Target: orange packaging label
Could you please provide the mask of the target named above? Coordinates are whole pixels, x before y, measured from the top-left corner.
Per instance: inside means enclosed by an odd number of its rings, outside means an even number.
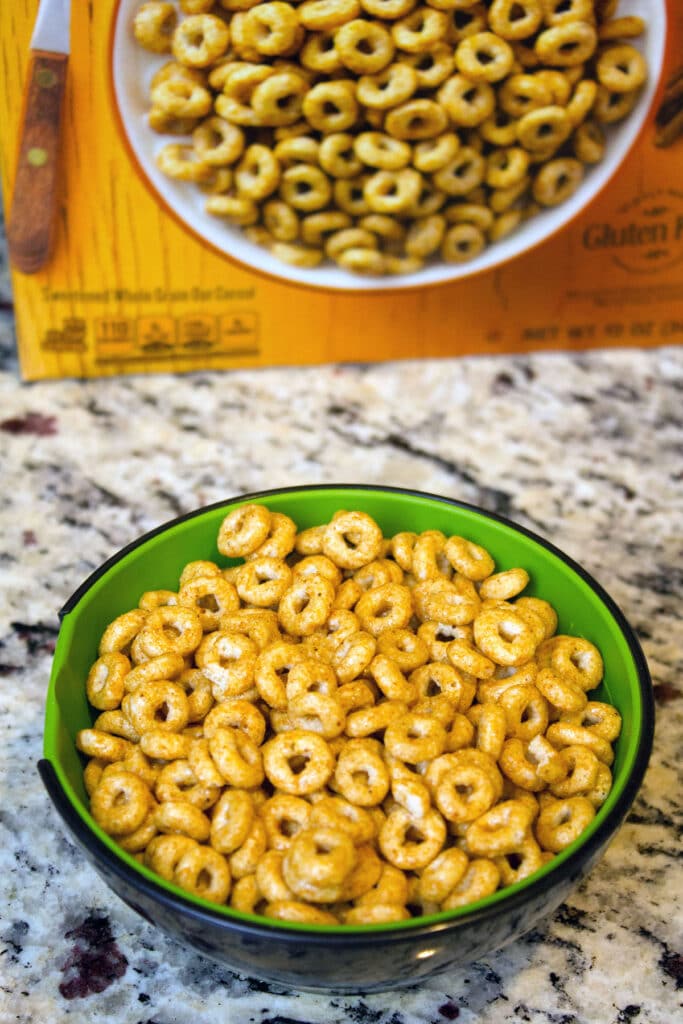
[[[676,344],[683,340],[683,10],[677,0],[594,0],[520,5],[530,25],[501,0],[466,9],[431,0],[419,8],[407,0],[403,17],[379,18],[363,2],[353,18],[330,25],[310,4],[188,4],[113,0],[90,5],[72,1],[70,26],[59,26],[60,3],[45,13],[53,35],[38,35],[42,50],[69,38],[69,61],[40,67],[30,51],[39,0],[0,4],[0,167],[11,252],[20,362],[25,379],[526,351],[550,348]],[[50,246],[27,267],[16,243],[28,210],[32,246],[51,207],[48,174],[55,162],[57,186]],[[67,76],[61,125],[50,125],[62,66]]]

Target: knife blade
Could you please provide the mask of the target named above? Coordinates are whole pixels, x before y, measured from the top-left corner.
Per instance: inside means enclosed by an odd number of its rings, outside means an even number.
[[[64,100],[70,45],[71,0],[40,0],[30,45],[29,64],[25,82],[15,179],[8,220],[8,245],[11,264],[17,269],[28,274],[37,272],[48,262],[53,248],[58,194]]]

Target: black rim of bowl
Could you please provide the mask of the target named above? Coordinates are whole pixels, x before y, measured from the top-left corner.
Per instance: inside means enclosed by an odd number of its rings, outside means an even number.
[[[563,876],[578,871],[597,854],[624,820],[640,788],[652,752],[655,712],[651,678],[645,657],[636,635],[618,606],[603,588],[584,568],[546,539],[502,515],[459,500],[418,490],[370,484],[335,483],[286,487],[242,494],[201,507],[164,523],[126,545],[95,570],[74,592],[59,612],[60,619],[73,610],[86,593],[113,565],[155,536],[183,522],[219,508],[250,501],[260,501],[294,493],[345,490],[388,493],[425,499],[472,512],[497,522],[527,537],[559,558],[593,590],[608,609],[623,634],[634,662],[639,684],[642,720],[641,736],[633,767],[615,804],[597,828],[559,868]],[[289,929],[268,924],[251,923],[201,906],[169,891],[134,870],[112,852],[85,824],[64,791],[51,761],[43,757],[38,765],[41,778],[56,809],[84,848],[106,870],[149,899],[211,928],[217,926],[236,930],[246,938],[279,940],[293,945],[349,946],[403,943],[448,930],[453,930],[520,909],[528,902],[555,888],[559,876],[552,871],[507,896],[503,902],[450,919],[409,927],[378,932],[373,926],[359,927],[342,932]]]

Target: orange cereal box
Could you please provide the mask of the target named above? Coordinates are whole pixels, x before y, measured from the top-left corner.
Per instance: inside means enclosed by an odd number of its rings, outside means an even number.
[[[683,6],[676,0],[185,0],[19,0],[0,4],[0,163],[22,374],[29,379],[526,351],[533,349],[680,343],[683,336]]]

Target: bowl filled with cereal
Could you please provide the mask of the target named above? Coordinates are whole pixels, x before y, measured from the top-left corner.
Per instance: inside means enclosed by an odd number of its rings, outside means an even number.
[[[81,585],[63,609],[48,698],[41,774],[54,805],[86,856],[118,896],[160,929],[239,972],[306,990],[372,991],[410,984],[483,956],[519,937],[557,907],[594,865],[630,810],[653,747],[653,700],[647,667],[634,632],[599,583],[552,544],[499,516],[453,500],[395,488],[326,485],[262,492],[211,505],[159,527],[116,554]]]
[[[308,0],[295,4],[271,0],[120,0],[114,11],[111,75],[119,123],[137,168],[157,199],[193,234],[215,250],[251,268],[290,282],[336,290],[402,288],[444,283],[499,265],[543,242],[573,219],[610,181],[638,137],[650,109],[662,63],[666,34],[666,0]]]

